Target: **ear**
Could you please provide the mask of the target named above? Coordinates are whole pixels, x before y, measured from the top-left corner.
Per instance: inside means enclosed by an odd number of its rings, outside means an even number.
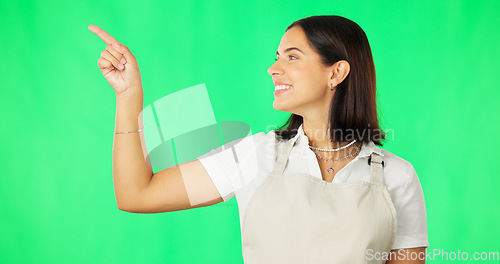
[[[341,83],[347,76],[350,71],[350,64],[345,60],[340,60],[332,65],[331,67],[330,65],[330,74],[331,72],[329,83],[331,83],[334,87]]]

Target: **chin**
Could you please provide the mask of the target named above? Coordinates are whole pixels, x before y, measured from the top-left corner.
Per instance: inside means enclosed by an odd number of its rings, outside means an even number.
[[[276,102],[276,99],[273,103],[273,108],[278,111],[288,112],[291,113],[292,109],[292,108],[288,106],[281,103]]]
[[[283,108],[284,107],[280,104],[276,102],[276,99],[273,103],[273,108],[278,111],[284,111]]]

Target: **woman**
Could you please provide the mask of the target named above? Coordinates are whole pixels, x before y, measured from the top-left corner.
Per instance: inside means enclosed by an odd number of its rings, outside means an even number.
[[[411,163],[379,147],[386,136],[379,128],[376,104],[375,70],[370,47],[364,31],[353,21],[339,16],[313,16],[296,21],[288,27],[278,48],[276,61],[268,70],[275,86],[274,109],[292,113],[287,122],[279,129],[260,133],[231,142],[194,160],[153,173],[145,158],[147,153],[141,131],[142,89],[139,70],[136,59],[125,46],[112,47],[121,44],[107,33],[93,25],[88,27],[108,44],[97,64],[117,95],[117,111],[113,157],[113,173],[118,207],[124,211],[140,213],[166,212],[212,205],[236,196],[240,214],[244,263],[425,263],[425,249],[428,245],[425,203],[420,183]]]

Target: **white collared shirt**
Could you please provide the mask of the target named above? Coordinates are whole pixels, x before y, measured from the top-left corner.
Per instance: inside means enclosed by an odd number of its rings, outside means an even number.
[[[336,174],[331,184],[353,181],[370,181],[370,168],[367,161],[372,152],[380,154],[383,158],[385,164],[384,171],[384,181],[396,210],[398,226],[395,240],[391,249],[422,247],[429,247],[427,229],[427,219],[424,196],[420,182],[415,170],[411,163],[386,150],[377,147],[371,140],[369,144],[364,143],[358,155],[338,172]],[[249,202],[258,187],[273,169],[277,154],[284,142],[275,140],[275,129],[267,133],[262,132],[230,142],[196,158],[202,163],[225,203],[235,195],[239,207],[240,223]],[[309,142],[301,124],[295,137],[299,137],[290,154],[284,173],[307,173],[322,180],[322,176],[318,161],[313,151],[309,147]]]

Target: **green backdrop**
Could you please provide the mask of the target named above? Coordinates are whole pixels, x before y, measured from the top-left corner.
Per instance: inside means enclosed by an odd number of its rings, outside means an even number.
[[[274,62],[276,50],[286,27],[297,19],[313,15],[337,14],[352,19],[364,29],[370,41],[376,65],[381,126],[391,133],[383,148],[411,162],[417,171],[424,191],[428,217],[429,251],[465,252],[500,252],[500,234],[500,174],[498,157],[499,113],[500,1],[231,1],[94,1],[14,1],[0,0],[0,109],[1,117],[0,216],[0,263],[242,263],[237,201],[184,211],[156,214],[134,214],[121,211],[116,206],[112,176],[112,148],[116,101],[114,92],[98,69],[97,60],[106,45],[86,27],[90,24],[98,25],[129,47],[138,60],[143,80],[145,106],[172,93],[205,82],[216,120],[240,121],[250,125],[253,133],[264,131],[271,125],[281,125],[290,114],[273,110],[273,85],[266,69]],[[436,263],[471,263],[464,261],[447,261],[438,256]],[[496,263],[500,261],[479,260],[474,262]]]

